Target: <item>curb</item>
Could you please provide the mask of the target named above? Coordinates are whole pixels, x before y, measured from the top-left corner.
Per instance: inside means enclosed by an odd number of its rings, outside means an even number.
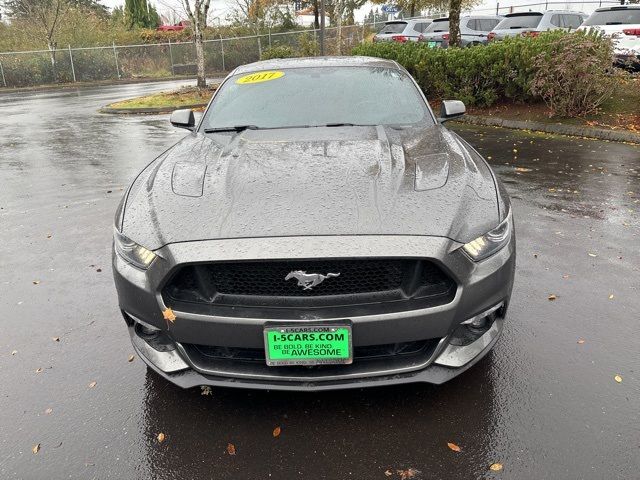
[[[472,115],[466,115],[455,120],[460,123],[488,126],[493,126],[513,129],[528,130],[563,135],[584,137],[602,140],[640,144],[640,134],[629,132],[603,129],[590,127],[556,124],[550,124],[533,121],[528,121],[508,120],[496,117],[491,117]]]
[[[106,86],[129,85],[166,82],[174,82],[186,80],[195,80],[197,76],[188,75],[183,76],[153,77],[99,80],[97,81],[75,82],[19,87],[8,87],[0,88],[0,94],[39,92],[62,90],[92,88]],[[227,72],[215,72],[211,74],[207,74],[207,80],[216,80],[220,81],[227,76]]]
[[[170,113],[178,109],[189,109],[202,108],[207,106],[207,103],[201,103],[199,104],[185,105],[178,107],[173,107],[169,106],[163,107],[134,108],[116,108],[104,107],[99,109],[99,113],[110,114],[137,114],[141,115],[146,114],[163,114]]]

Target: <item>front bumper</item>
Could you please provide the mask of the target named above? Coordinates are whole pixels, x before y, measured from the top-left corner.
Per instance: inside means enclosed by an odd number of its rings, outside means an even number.
[[[113,265],[120,306],[127,320],[133,344],[137,352],[148,365],[170,381],[184,388],[204,385],[291,390],[323,390],[417,382],[442,383],[463,372],[486,354],[499,338],[511,292],[515,265],[515,240],[490,258],[475,264],[458,250],[459,244],[441,237],[421,237],[359,236],[355,237],[325,237],[223,240],[171,244],[155,252],[160,256],[146,272],[137,269],[114,254]],[[223,317],[176,311],[177,321],[168,324],[161,315],[166,306],[160,293],[164,284],[176,267],[185,263],[235,260],[383,257],[390,253],[401,258],[426,258],[440,265],[458,284],[454,299],[445,305],[417,310],[342,318],[305,318],[281,320],[269,318]],[[195,344],[245,348],[263,348],[263,330],[266,325],[348,322],[352,325],[354,346],[362,346],[438,339],[437,346],[422,356],[402,361],[355,362],[348,366],[288,369],[236,362],[204,365],[190,355],[184,345]],[[449,342],[461,323],[497,306],[502,307],[491,315],[491,325],[471,344],[457,347]],[[159,329],[166,345],[159,350],[145,340],[136,323]]]

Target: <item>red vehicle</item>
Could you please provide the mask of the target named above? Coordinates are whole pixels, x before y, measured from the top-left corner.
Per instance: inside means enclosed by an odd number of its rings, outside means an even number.
[[[181,31],[190,26],[190,22],[186,21],[182,21],[174,25],[162,25],[158,27],[157,28],[158,31]]]

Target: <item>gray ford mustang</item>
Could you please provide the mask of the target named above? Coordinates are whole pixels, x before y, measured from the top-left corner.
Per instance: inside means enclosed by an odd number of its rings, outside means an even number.
[[[472,147],[441,124],[465,112],[459,101],[445,101],[437,119],[412,77],[395,62],[365,57],[324,58],[265,61],[239,67],[223,81],[197,125],[191,110],[174,111],[171,122],[192,132],[148,165],[130,185],[115,215],[113,270],[121,310],[137,353],[151,369],[182,388],[204,385],[295,390],[319,390],[419,382],[442,383],[465,371],[493,347],[502,329],[512,289],[515,264],[515,240],[509,196],[486,162]]]

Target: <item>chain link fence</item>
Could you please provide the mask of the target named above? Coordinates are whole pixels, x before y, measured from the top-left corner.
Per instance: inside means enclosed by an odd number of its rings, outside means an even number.
[[[194,42],[152,44],[59,49],[55,51],[0,52],[0,88],[23,87],[59,83],[87,82],[143,78],[177,78],[196,75],[196,55]],[[240,65],[259,60],[265,49],[274,46],[288,46],[301,55],[308,56],[319,55],[319,30],[308,29],[281,33],[268,32],[253,36],[210,39],[205,42],[206,71],[208,75],[222,74]],[[325,28],[325,51],[327,55],[348,54],[352,48],[384,25],[387,15],[374,17],[374,22],[341,27],[339,35],[336,27]],[[491,9],[475,9],[467,13],[496,13],[503,14],[536,9],[540,11],[552,8],[592,11],[597,7],[619,4],[619,0],[551,1],[513,5],[508,4],[509,0],[504,0]],[[446,12],[431,12],[430,17],[434,18]]]
[[[0,52],[0,88],[24,87],[60,83],[87,82],[144,78],[170,78],[196,75],[196,50],[193,42],[170,43],[151,44],[60,49],[53,51]],[[208,75],[222,74],[240,65],[259,60],[264,50],[273,46],[285,45],[304,55],[317,55],[319,51],[319,30],[308,29],[282,33],[268,33],[252,36],[213,39],[205,40],[206,71]],[[340,36],[336,27],[325,29],[325,46],[327,55],[348,54],[351,49],[384,23],[383,19],[375,24],[362,24],[342,27]],[[339,35],[342,41],[338,45]]]

